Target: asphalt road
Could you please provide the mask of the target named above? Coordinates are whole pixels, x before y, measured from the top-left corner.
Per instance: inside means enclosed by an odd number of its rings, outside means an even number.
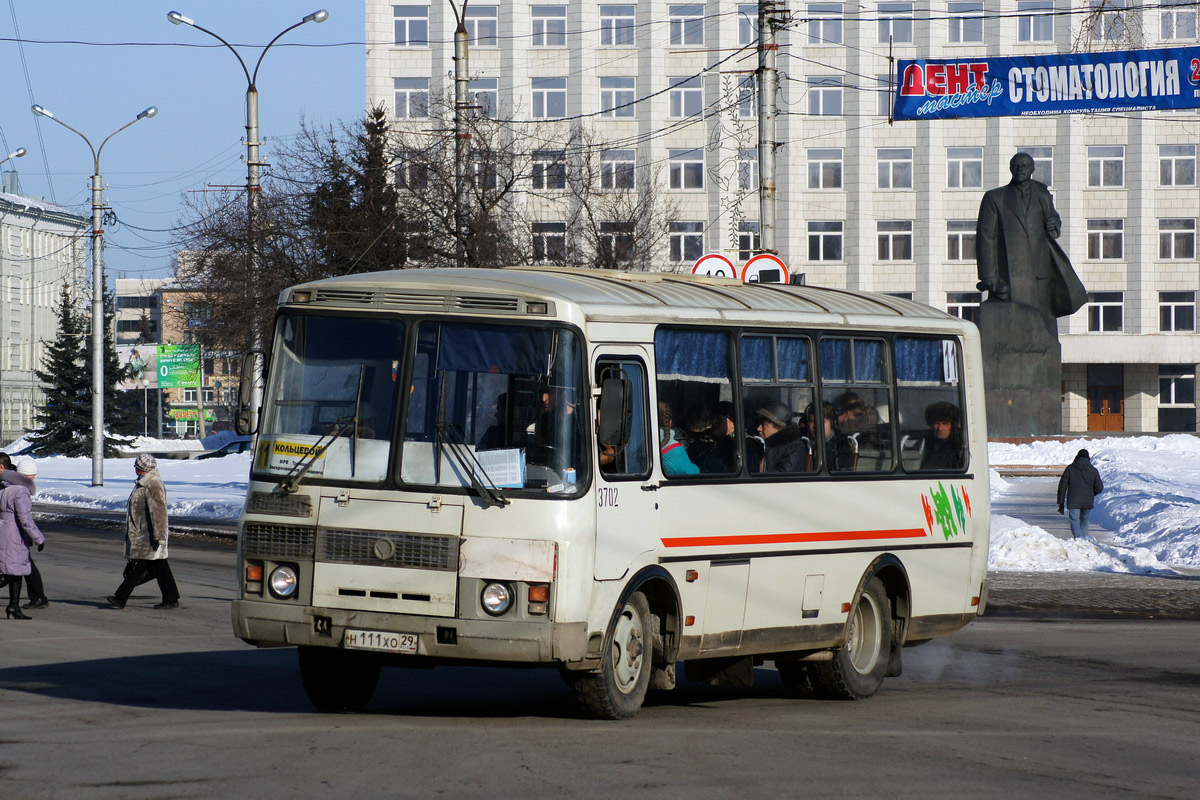
[[[143,586],[122,612],[102,601],[116,587],[122,565],[120,533],[46,525],[50,545],[38,558],[53,602],[30,622],[0,621],[0,798],[217,798],[262,795],[288,797],[734,797],[807,795],[893,797],[1194,797],[1200,766],[1200,623],[1184,621],[985,618],[951,637],[905,652],[906,672],[864,703],[792,699],[769,667],[758,669],[754,688],[732,690],[688,684],[651,702],[629,723],[585,719],[554,671],[445,667],[434,670],[386,670],[375,698],[362,715],[315,714],[302,692],[292,649],[256,650],[232,638],[229,621],[233,552],[229,545],[172,540],[171,559],[184,599],[179,611],[154,611],[155,585]]]

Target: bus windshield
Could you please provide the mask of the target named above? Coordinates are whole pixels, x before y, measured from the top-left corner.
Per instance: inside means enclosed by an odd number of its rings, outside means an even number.
[[[306,474],[314,478],[376,482],[386,479],[404,351],[404,324],[397,320],[314,316],[284,315],[278,321],[275,349],[260,437],[265,443],[260,447],[256,470],[281,477],[291,472],[306,457],[313,461]],[[318,448],[335,437],[326,450]]]
[[[529,491],[569,496],[582,491],[586,485],[585,422],[587,395],[582,386],[582,350],[577,336],[568,330],[543,327],[426,321],[419,324],[401,461],[401,480],[411,484]]]

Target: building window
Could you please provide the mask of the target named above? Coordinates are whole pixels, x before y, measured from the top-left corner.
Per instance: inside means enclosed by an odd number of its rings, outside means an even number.
[[[397,188],[409,191],[416,191],[426,189],[428,182],[428,172],[427,165],[420,152],[413,150],[405,150],[398,154],[395,172]]]
[[[601,5],[599,8],[601,45],[612,47],[633,47],[635,43],[635,5]]]
[[[911,189],[913,185],[913,150],[909,148],[881,148],[877,150],[878,174],[878,189]]]
[[[567,10],[566,6],[535,5],[530,7],[531,27],[532,38],[531,47],[566,47],[566,28]]]
[[[673,222],[669,223],[670,255],[671,261],[676,262],[696,261],[704,254],[704,222],[689,221],[691,222]]]
[[[428,113],[429,85],[428,78],[395,78],[394,83],[396,110],[396,119],[416,119],[425,118]]]
[[[951,315],[977,324],[979,319],[979,311],[982,300],[982,292],[947,292],[947,313]]]
[[[698,190],[704,188],[704,165],[702,149],[670,149],[669,154],[669,185],[671,189],[684,190]]]
[[[1176,187],[1181,186],[1192,187],[1196,186],[1196,145],[1160,145],[1159,150],[1159,164],[1160,186],[1167,187]]]
[[[612,263],[624,263],[632,261],[634,256],[634,241],[631,223],[621,222],[601,222],[599,226],[598,242],[602,258],[606,261]]]
[[[1016,148],[1016,152],[1024,152],[1034,159],[1034,167],[1033,178],[1049,186],[1053,183],[1053,146],[1028,146]]]
[[[634,118],[637,109],[634,104],[636,92],[636,77],[600,77],[601,116],[619,118]]]
[[[1160,391],[1159,400],[1159,421],[1158,430],[1162,432],[1196,432],[1195,383],[1195,369],[1193,365],[1160,365],[1159,372]]]
[[[896,87],[892,76],[888,75],[879,75],[876,79],[876,115],[890,118],[892,113],[894,101],[894,96]]]
[[[1088,0],[1089,15],[1082,25],[1091,44],[1107,44],[1124,42],[1126,35],[1125,0]]]
[[[1192,218],[1164,218],[1159,220],[1159,259],[1195,259],[1196,220]]]
[[[1094,188],[1118,188],[1124,186],[1124,146],[1089,146],[1087,150],[1088,168],[1088,186]]]
[[[947,176],[949,188],[978,188],[982,186],[983,147],[949,147],[947,151],[947,161],[948,169]]]
[[[760,231],[760,223],[756,221],[742,221],[738,223],[737,236],[738,257],[740,261],[744,262],[761,252]]]
[[[1195,332],[1196,302],[1196,293],[1192,291],[1167,291],[1159,293],[1159,304],[1160,332]]]
[[[818,3],[807,5],[808,29],[808,44],[822,46],[841,44],[843,40],[843,3]]]
[[[704,6],[701,2],[696,4],[674,5],[668,6],[669,43],[674,46],[702,46],[704,42]]]
[[[566,78],[533,78],[531,79],[533,106],[533,117],[538,119],[559,118],[566,116]]]
[[[1197,37],[1196,14],[1196,0],[1161,0],[1161,37],[1163,42],[1185,42],[1195,41]]]
[[[467,167],[467,177],[469,185],[477,189],[494,190],[499,186],[499,177],[497,171],[497,164],[483,152],[475,152],[470,155]]]
[[[1088,332],[1120,332],[1123,328],[1123,292],[1093,292],[1088,294],[1087,312],[1088,316]]]
[[[841,77],[827,76],[808,78],[808,114],[816,116],[824,115],[833,116],[842,115],[843,82]]]
[[[558,190],[566,188],[566,178],[565,155],[562,151],[538,151],[533,154],[532,161],[532,185],[535,190]]]
[[[878,3],[878,43],[885,44],[891,42],[897,44],[913,44],[913,3],[908,2],[900,3]]]
[[[1088,259],[1114,260],[1123,258],[1123,219],[1088,219],[1087,226]]]
[[[703,89],[701,77],[697,76],[689,78],[677,78],[671,79],[671,87],[669,91],[669,113],[671,118],[684,118],[700,114],[703,108]]]
[[[566,255],[566,222],[534,222],[532,226],[532,254],[534,262],[560,262],[564,260]]]
[[[1033,43],[1052,42],[1054,38],[1053,0],[1021,0],[1017,3],[1018,17],[1018,40],[1023,43]]]
[[[463,22],[468,34],[468,42],[472,45],[478,47],[498,47],[498,6],[475,6],[469,5],[464,8]]]
[[[757,148],[738,149],[738,191],[756,191],[759,187],[759,171],[758,152]]]
[[[809,221],[808,226],[808,241],[809,261],[840,261],[843,257],[843,221]]]
[[[429,12],[429,6],[411,5],[393,5],[395,45],[410,47],[423,47],[428,46]]]
[[[983,43],[983,0],[959,0],[948,3],[948,21],[949,27],[948,42],[953,43]]]
[[[744,118],[753,118],[757,116],[757,94],[756,79],[752,76],[739,79],[737,87],[737,116]]]
[[[913,221],[905,220],[903,221],[877,221],[878,257],[879,261],[912,261],[913,245]]]
[[[976,220],[947,220],[947,259],[953,261],[975,261],[976,227]]]
[[[474,113],[481,117],[495,120],[498,112],[498,78],[480,78],[469,80],[468,88]]]
[[[606,151],[601,155],[600,172],[601,189],[612,191],[626,191],[635,189],[635,149],[615,149]]]
[[[841,189],[843,185],[843,150],[839,148],[816,148],[807,150],[808,178],[808,189]]]
[[[743,46],[756,44],[759,38],[758,19],[758,6],[754,4],[747,4],[743,3],[738,5],[738,45]]]

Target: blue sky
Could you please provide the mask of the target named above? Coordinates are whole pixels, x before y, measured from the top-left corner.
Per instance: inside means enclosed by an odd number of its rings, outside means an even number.
[[[263,47],[273,36],[313,11],[326,7],[331,16],[322,24],[309,23],[289,33],[268,51],[259,73],[260,115],[264,161],[272,161],[272,142],[294,137],[302,116],[313,124],[328,125],[357,120],[365,106],[364,9],[362,2],[258,0],[171,0],[167,2],[75,0],[10,0],[0,6],[0,158],[22,146],[30,152],[3,165],[2,170],[18,169],[23,193],[53,201],[90,218],[92,155],[83,140],[53,121],[33,116],[29,107],[36,102],[88,137],[95,146],[147,107],[158,106],[159,116],[141,121],[114,137],[104,148],[100,161],[106,200],[122,223],[106,226],[105,266],[109,283],[116,277],[163,277],[173,270],[172,228],[178,225],[184,196],[212,185],[245,184],[245,77],[233,54],[203,32],[167,21],[167,11],[176,10],[235,45],[252,72]],[[17,41],[17,29],[24,44],[24,65]]]

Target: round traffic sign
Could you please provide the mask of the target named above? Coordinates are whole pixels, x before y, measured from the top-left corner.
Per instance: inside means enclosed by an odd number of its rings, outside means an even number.
[[[699,258],[695,263],[691,271],[693,275],[704,275],[737,279],[737,270],[730,259],[718,253],[709,253]]]
[[[748,260],[742,268],[740,279],[744,282],[773,283],[787,284],[790,280],[790,274],[785,264],[778,256],[768,253],[761,253]]]

